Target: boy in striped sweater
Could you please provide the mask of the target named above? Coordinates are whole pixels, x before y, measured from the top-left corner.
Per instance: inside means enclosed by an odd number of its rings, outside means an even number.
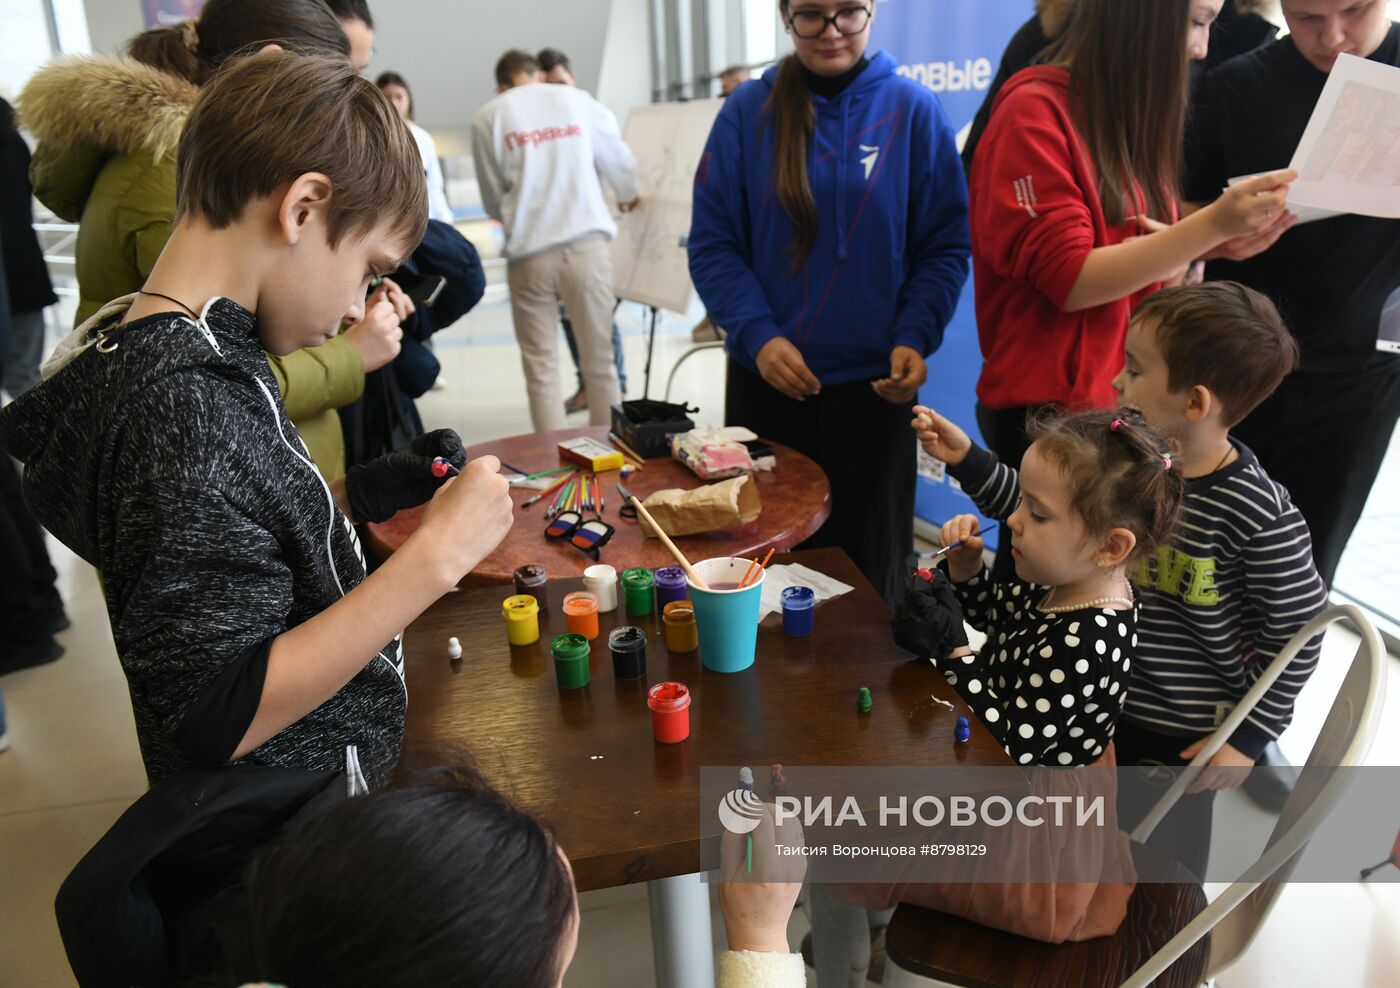
[[[1139,409],[1152,429],[1180,442],[1187,485],[1183,523],[1176,538],[1138,566],[1132,577],[1142,602],[1134,677],[1114,741],[1120,766],[1185,765],[1297,630],[1325,607],[1328,594],[1313,564],[1309,529],[1284,488],[1271,481],[1251,451],[1229,435],[1229,429],[1268,396],[1298,363],[1298,348],[1273,304],[1260,293],[1229,281],[1161,290],[1138,306],[1127,333],[1124,368],[1113,382],[1123,404]],[[1320,637],[1303,649],[1215,758],[1194,789],[1159,826],[1152,839],[1201,876],[1208,856],[1213,790],[1241,784],[1264,747],[1290,723],[1295,699],[1318,662]],[[927,452],[943,461],[985,514],[1005,518],[1020,500],[1018,479],[951,422],[926,409],[916,409],[915,427]],[[1124,787],[1119,820],[1130,830],[1162,792],[1149,784],[1138,791]]]

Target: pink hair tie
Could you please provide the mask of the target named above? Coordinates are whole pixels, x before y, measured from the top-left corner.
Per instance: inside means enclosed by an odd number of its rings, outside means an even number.
[[[1169,472],[1172,468],[1172,458],[1168,455],[1163,455],[1163,458],[1165,467],[1165,471]]]
[[[1116,432],[1124,424],[1124,420],[1121,418],[1115,418],[1112,422],[1110,427],[1112,431]]]

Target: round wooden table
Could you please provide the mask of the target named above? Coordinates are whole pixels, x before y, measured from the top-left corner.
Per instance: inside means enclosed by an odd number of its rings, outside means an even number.
[[[777,469],[754,475],[762,503],[760,518],[745,526],[677,538],[673,541],[693,561],[732,555],[751,557],[774,547],[778,552],[790,551],[816,532],[827,519],[831,508],[830,486],[824,473],[814,461],[795,450],[774,444]],[[511,492],[517,506],[515,525],[500,546],[460,581],[463,587],[511,583],[515,569],[529,563],[544,565],[551,579],[578,576],[595,561],[566,542],[547,541],[544,536],[546,499],[527,509],[518,506],[538,491],[515,487]],[[638,523],[618,517],[623,501],[617,490],[619,471],[598,474],[605,487],[606,504],[601,517],[617,529],[611,541],[602,548],[600,561],[618,568],[674,566],[673,559],[658,539],[645,537]],[[607,443],[608,427],[600,426],[512,437],[479,444],[466,450],[470,459],[491,453],[513,467],[535,473],[563,464],[556,447],[560,440],[586,435]],[[624,485],[641,500],[660,489],[695,489],[705,483],[686,467],[669,457],[646,459],[644,469],[632,472]],[[383,559],[397,549],[419,526],[423,507],[401,511],[388,521],[367,525],[369,547]]]

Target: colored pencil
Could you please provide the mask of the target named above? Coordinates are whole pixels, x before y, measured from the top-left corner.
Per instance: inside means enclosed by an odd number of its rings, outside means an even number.
[[[550,509],[549,516],[552,517],[556,516],[562,511],[572,493],[573,488],[576,482],[576,478],[571,478],[567,484],[556,498]]]
[[[522,507],[529,507],[559,490],[567,483],[569,478],[565,477],[560,479],[557,483],[533,496],[522,503]]]
[[[634,461],[632,464],[634,468],[639,470],[644,468],[643,459],[635,450],[626,443],[616,434],[616,433],[609,431],[609,439],[616,448],[623,453],[626,459]]]
[[[570,465],[561,467],[526,475],[521,479],[529,480],[552,475],[569,472],[578,469]]]

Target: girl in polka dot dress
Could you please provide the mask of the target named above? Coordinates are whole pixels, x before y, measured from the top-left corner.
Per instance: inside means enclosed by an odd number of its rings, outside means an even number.
[[[966,621],[988,636],[980,654],[960,648],[938,666],[1017,764],[1073,766],[1098,762],[1110,743],[1131,682],[1138,606],[1127,579],[1128,566],[1172,534],[1184,492],[1180,468],[1173,464],[1169,446],[1130,412],[1095,412],[1035,422],[1019,476],[1021,502],[1006,520],[1017,577],[994,583],[982,561],[983,545],[976,516],[962,515],[943,525],[942,544],[963,543],[947,557],[948,572]],[[914,421],[926,451],[938,457],[952,430],[938,431],[927,414]],[[1016,483],[1016,472],[997,462],[998,482]]]

